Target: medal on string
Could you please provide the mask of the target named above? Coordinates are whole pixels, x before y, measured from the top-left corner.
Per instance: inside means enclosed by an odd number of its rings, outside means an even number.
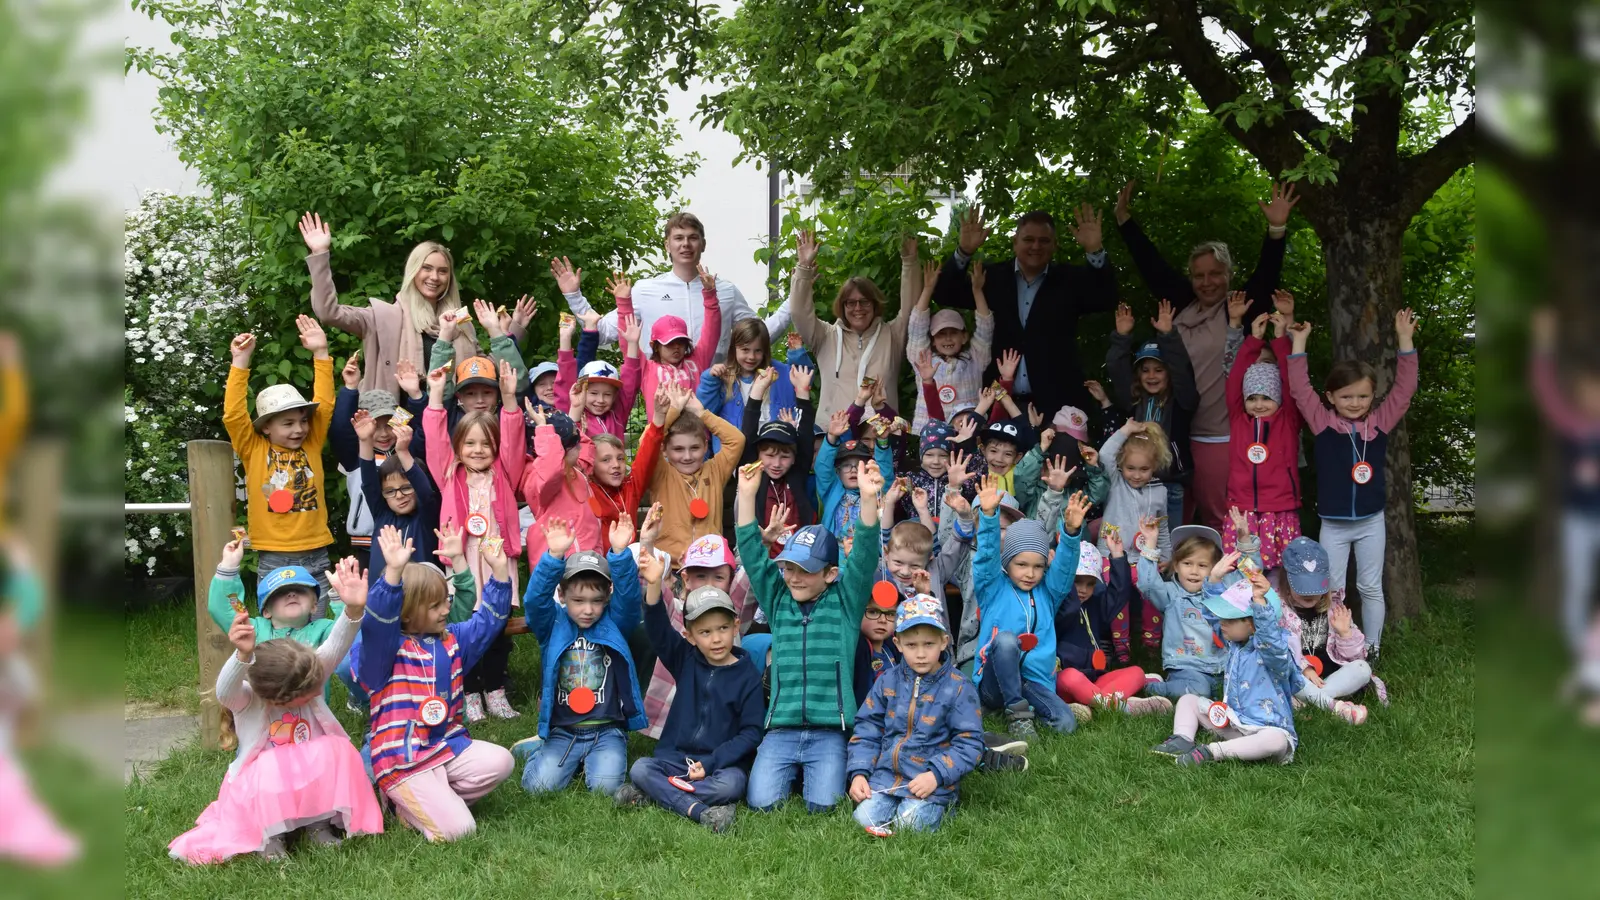
[[[1210,704],[1207,710],[1207,717],[1210,724],[1219,729],[1228,726],[1230,719],[1230,711],[1226,703],[1218,701]]]
[[[1370,482],[1375,474],[1375,469],[1366,459],[1369,442],[1364,437],[1361,442],[1360,450],[1356,451],[1356,436],[1353,430],[1350,435],[1353,453],[1357,460],[1351,471],[1352,480],[1359,485],[1364,485]]]

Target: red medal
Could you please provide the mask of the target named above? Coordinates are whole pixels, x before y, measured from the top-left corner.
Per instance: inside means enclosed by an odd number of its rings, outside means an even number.
[[[278,489],[271,492],[268,498],[268,507],[270,511],[281,514],[290,512],[294,504],[294,496],[291,491],[284,489]]]
[[[1324,665],[1321,659],[1316,656],[1307,657],[1307,663],[1309,666],[1318,677],[1321,677],[1324,669]]]
[[[1354,465],[1351,471],[1352,478],[1355,483],[1363,485],[1369,483],[1372,479],[1374,475],[1374,470],[1372,465],[1368,462],[1362,461]]]
[[[448,705],[443,698],[435,695],[429,697],[423,701],[419,708],[419,717],[424,724],[430,727],[434,727],[443,723],[448,715]]]
[[[1093,669],[1104,671],[1107,665],[1107,658],[1104,650],[1096,649],[1091,656],[1091,665]]]
[[[883,609],[893,609],[897,606],[899,599],[899,592],[893,583],[886,581],[881,581],[874,584],[871,597],[874,604]]]
[[[953,403],[956,399],[956,391],[951,385],[943,385],[938,390],[938,396],[942,404],[948,404]]]
[[[706,500],[697,497],[690,501],[689,508],[692,517],[696,519],[704,519],[710,514],[710,507]]]
[[[1034,649],[1039,643],[1037,635],[1030,632],[1024,633],[1018,636],[1018,640],[1019,646],[1023,652],[1028,652]]]
[[[671,785],[685,792],[694,793],[695,789],[693,783],[679,776],[669,776],[668,780]]]
[[[1246,453],[1246,457],[1252,464],[1259,465],[1267,461],[1269,454],[1269,449],[1264,443],[1258,442],[1250,444],[1247,448]]]
[[[586,687],[581,687],[569,692],[567,699],[567,705],[574,712],[581,716],[590,712],[596,707],[596,697],[594,691]]]
[[[1229,709],[1225,703],[1219,701],[1211,703],[1207,710],[1207,716],[1210,723],[1217,728],[1221,728],[1226,727],[1229,723]]]
[[[467,520],[467,531],[472,536],[481,538],[487,534],[489,530],[489,521],[485,516],[479,513],[472,513]]]

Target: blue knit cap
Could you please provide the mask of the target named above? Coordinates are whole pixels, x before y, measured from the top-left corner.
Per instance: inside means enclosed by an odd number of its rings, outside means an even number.
[[[954,445],[952,441],[955,431],[951,426],[941,420],[930,420],[925,425],[920,434],[920,450],[924,453],[934,450],[952,451]]]
[[[1002,539],[1001,554],[1002,569],[1006,566],[1021,552],[1036,552],[1048,560],[1049,554],[1049,544],[1048,537],[1043,527],[1036,520],[1026,519],[1014,523],[1008,526]]]

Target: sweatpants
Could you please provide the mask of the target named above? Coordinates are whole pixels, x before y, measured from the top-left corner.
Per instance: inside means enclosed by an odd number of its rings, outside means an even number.
[[[388,791],[387,795],[402,820],[432,841],[453,841],[475,832],[475,821],[467,806],[491,791],[511,774],[515,761],[508,750],[496,744],[473,740],[463,752],[448,762],[412,776]]]
[[[1232,759],[1242,761],[1252,761],[1272,759],[1286,764],[1292,760],[1293,744],[1287,731],[1276,727],[1265,727],[1248,734],[1233,725],[1217,727],[1203,714],[1212,701],[1195,695],[1184,695],[1177,703],[1173,730],[1175,734],[1193,741],[1200,725],[1224,739],[1207,747],[1215,759]]]
[[[1330,561],[1330,590],[1346,590],[1346,603],[1350,593],[1346,588],[1349,557],[1353,547],[1356,560],[1356,588],[1361,598],[1361,626],[1369,645],[1380,646],[1386,611],[1383,589],[1383,573],[1385,556],[1386,532],[1383,514],[1379,513],[1360,519],[1351,520],[1322,518],[1319,542],[1328,552]]]

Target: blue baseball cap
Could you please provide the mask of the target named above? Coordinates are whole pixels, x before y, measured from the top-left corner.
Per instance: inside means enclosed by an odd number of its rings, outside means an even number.
[[[530,387],[541,377],[547,374],[555,375],[559,372],[557,364],[550,362],[543,362],[530,369],[528,377]]]
[[[1154,342],[1147,342],[1140,347],[1135,353],[1133,361],[1135,365],[1139,362],[1145,359],[1154,359],[1158,361],[1164,361],[1161,350],[1158,344]]]
[[[1283,549],[1282,564],[1287,575],[1291,589],[1297,594],[1304,596],[1318,596],[1328,593],[1330,588],[1329,568],[1330,560],[1328,553],[1318,542],[1302,535],[1295,538]]]
[[[898,634],[920,625],[930,625],[947,634],[949,630],[944,621],[943,604],[933,596],[925,594],[918,594],[901,602],[896,616],[895,633]]]
[[[788,540],[774,562],[790,561],[813,575],[829,566],[838,566],[838,544],[833,535],[821,525],[808,525],[797,530]]]
[[[316,578],[304,567],[295,565],[274,568],[258,581],[258,602],[264,614],[272,597],[282,590],[292,587],[304,587],[309,589],[315,594],[320,593],[320,585]]]

